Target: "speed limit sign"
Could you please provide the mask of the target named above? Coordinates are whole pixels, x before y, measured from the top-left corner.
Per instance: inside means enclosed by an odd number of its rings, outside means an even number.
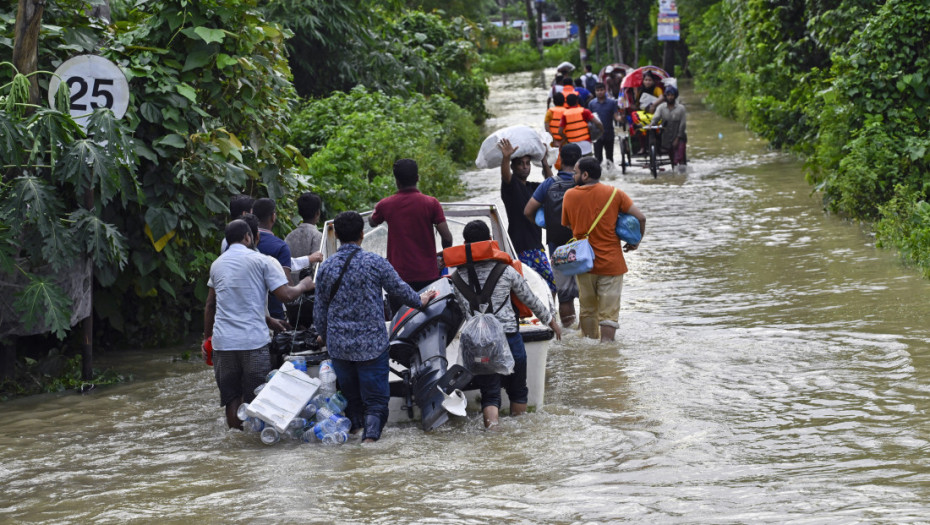
[[[125,115],[129,102],[129,86],[126,77],[117,65],[108,59],[95,55],[80,55],[67,60],[58,67],[49,84],[48,100],[51,107],[55,107],[55,96],[61,82],[65,82],[70,89],[70,114],[78,124],[84,127],[89,116],[96,109],[102,107],[110,109],[118,119]]]

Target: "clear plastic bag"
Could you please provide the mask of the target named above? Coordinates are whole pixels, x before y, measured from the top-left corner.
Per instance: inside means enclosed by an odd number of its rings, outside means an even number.
[[[495,316],[489,313],[478,313],[465,321],[460,332],[460,344],[463,366],[475,375],[501,374],[508,375],[512,373],[515,363],[501,323]]]

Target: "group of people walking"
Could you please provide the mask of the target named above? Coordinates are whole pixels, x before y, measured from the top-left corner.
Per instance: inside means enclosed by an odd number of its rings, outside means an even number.
[[[642,72],[641,86],[622,88],[621,84],[625,71],[607,65],[603,82],[591,70],[591,65],[586,65],[587,72],[573,81],[569,71],[559,71],[550,89],[544,121],[546,129],[553,138],[551,146],[560,147],[568,143],[578,143],[583,155],[593,154],[599,162],[607,161],[614,163],[614,147],[617,136],[613,127],[631,128],[636,154],[645,153],[645,135],[638,127],[649,124],[661,126],[659,150],[669,155],[673,167],[686,164],[686,110],[678,101],[678,88],[674,85],[661,86],[660,77],[651,71]]]
[[[602,172],[600,164],[593,156],[584,157],[578,144],[569,143],[560,149],[561,168],[554,176],[544,157],[542,161],[543,182],[528,182],[531,167],[530,156],[519,156],[519,148],[514,146],[505,138],[498,143],[502,153],[501,169],[501,194],[509,221],[508,232],[521,260],[546,279],[558,303],[560,321],[563,327],[571,327],[575,321],[574,299],[579,301],[579,325],[584,336],[602,341],[613,341],[618,323],[623,277],[627,270],[623,252],[635,250],[639,245],[621,245],[614,228],[616,220],[594,222],[606,205],[606,216],[617,217],[620,212],[632,214],[640,221],[641,233],[645,232],[646,217],[634,204],[628,194],[617,189],[618,198],[610,199],[615,189],[600,182]],[[575,276],[566,275],[548,261],[557,248],[573,239],[585,238],[589,239],[595,254],[594,268],[589,272]],[[535,217],[541,208],[545,219],[547,257],[542,245],[542,228],[536,224]]]
[[[400,159],[392,166],[398,192],[378,202],[368,220],[370,227],[388,224],[387,259],[362,249],[366,221],[355,211],[340,212],[333,220],[334,233],[342,245],[324,261],[320,249],[322,237],[316,226],[321,217],[322,199],[311,192],[300,196],[296,204],[304,222],[282,240],[272,232],[277,218],[276,201],[239,196],[232,199],[220,255],[211,266],[204,316],[204,358],[212,346],[214,373],[229,428],[242,428],[236,413],[243,402],[251,402],[272,366],[270,351],[271,333],[290,328],[284,305],[308,293],[314,293],[313,323],[330,356],[339,386],[349,402],[345,413],[364,442],[378,441],[388,417],[389,388],[388,347],[383,296],[386,291],[391,314],[402,307],[421,308],[435,297],[436,291],[420,292],[440,277],[441,257],[437,260],[435,234],[444,249],[454,244],[439,200],[418,191],[418,164],[412,159]],[[613,153],[605,140],[595,144],[595,156],[582,148],[590,139],[587,122],[595,122],[605,137],[612,128],[600,122],[620,121],[616,101],[606,97],[605,84],[597,83],[587,109],[579,106],[579,89],[555,93],[545,125],[561,143],[555,174],[543,158],[541,183],[528,182],[532,161],[506,139],[501,139],[500,191],[508,219],[508,234],[521,262],[536,271],[546,281],[558,307],[558,318],[534,295],[521,274],[509,267],[490,280],[495,261],[478,261],[456,281],[479,290],[489,285],[490,310],[499,320],[516,366],[510,376],[478,376],[472,386],[480,389],[485,427],[497,426],[502,389],[507,391],[512,415],[520,415],[527,408],[526,355],[515,307],[507,308],[513,294],[560,339],[563,328],[575,326],[575,300],[579,302],[578,326],[585,337],[611,342],[616,334],[626,263],[623,255],[639,245],[621,244],[614,231],[615,220],[597,221],[599,213],[615,218],[620,212],[635,215],[644,234],[646,218],[626,193],[601,182],[601,152]],[[562,244],[587,236],[596,257],[592,271],[572,277],[549,264],[553,252]],[[490,229],[480,220],[465,225],[462,243],[471,244],[491,241]],[[458,306],[472,316],[464,291],[454,286]],[[545,219],[546,243],[534,217],[541,208]],[[321,263],[315,278],[300,271]]]
[[[271,367],[271,333],[290,329],[284,305],[305,293],[314,292],[313,323],[330,356],[339,386],[349,402],[346,411],[354,433],[362,432],[362,441],[378,441],[388,416],[389,389],[388,346],[383,295],[386,291],[392,313],[404,306],[421,308],[437,295],[434,291],[416,293],[441,277],[435,248],[434,231],[445,249],[454,242],[439,201],[418,191],[418,165],[413,159],[400,159],[393,165],[397,193],[378,202],[368,221],[371,226],[388,223],[387,259],[362,249],[365,221],[357,211],[341,212],[332,223],[341,247],[323,262],[314,277],[297,278],[300,270],[322,261],[321,235],[315,226],[320,217],[321,200],[312,193],[302,195],[297,203],[304,222],[282,240],[271,231],[277,219],[275,201],[237,196],[230,202],[230,221],[225,229],[221,253],[211,266],[204,320],[204,358],[211,346],[214,372],[229,428],[242,428],[237,414],[240,404],[254,400],[254,389],[263,382]],[[514,373],[505,378],[480,376],[472,386],[481,390],[485,424],[490,429],[497,424],[502,388],[507,390],[514,416],[525,412],[527,403],[526,356],[514,308],[503,308],[513,292],[560,337],[561,331],[548,309],[533,295],[522,276],[510,269],[496,282],[491,298],[492,310],[505,328],[507,341],[515,360]],[[466,224],[463,243],[489,241],[491,233],[482,221]],[[475,265],[483,287],[487,276],[482,261]],[[460,291],[456,291],[459,306],[467,304]]]

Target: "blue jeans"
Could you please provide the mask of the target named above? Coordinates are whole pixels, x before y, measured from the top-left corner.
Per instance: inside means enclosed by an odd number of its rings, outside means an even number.
[[[352,361],[332,358],[332,364],[340,387],[347,400],[346,415],[352,423],[353,429],[365,428],[364,438],[379,439],[381,432],[388,418],[390,393],[389,384],[389,353],[386,348],[381,355],[369,361]]]
[[[525,347],[522,337],[519,332],[507,335],[507,339],[515,364],[512,374],[505,376],[498,374],[483,375],[475,376],[471,385],[479,388],[481,393],[481,401],[482,409],[489,406],[501,407],[501,395],[500,391],[502,386],[507,392],[511,404],[524,404],[528,402],[527,371],[527,356]]]

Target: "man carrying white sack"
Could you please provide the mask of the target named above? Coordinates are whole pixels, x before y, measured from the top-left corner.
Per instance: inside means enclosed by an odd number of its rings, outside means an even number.
[[[508,220],[508,234],[521,262],[529,266],[545,279],[552,293],[557,292],[552,270],[541,241],[542,235],[541,228],[527,218],[523,213],[526,205],[540,183],[527,181],[531,171],[531,155],[513,156],[521,148],[512,145],[508,138],[501,138],[498,143],[502,156],[500,167],[501,179],[501,194]],[[547,179],[553,176],[545,155],[541,159],[543,176]]]

